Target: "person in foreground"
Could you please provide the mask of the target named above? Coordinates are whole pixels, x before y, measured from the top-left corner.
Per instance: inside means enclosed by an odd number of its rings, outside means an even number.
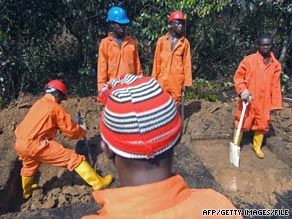
[[[17,127],[15,131],[16,140],[14,148],[22,161],[23,166],[21,170],[23,194],[23,199],[29,199],[32,194],[32,189],[38,187],[33,182],[36,173],[42,162],[55,166],[69,169],[70,171],[75,170],[90,186],[91,184],[93,190],[98,190],[108,185],[112,182],[112,175],[109,175],[104,178],[98,175],[85,159],[85,157],[74,152],[73,150],[65,148],[60,144],[53,140],[59,130],[66,136],[72,139],[80,139],[86,135],[85,127],[80,126],[70,118],[71,117],[60,104],[62,100],[67,100],[67,87],[62,81],[56,80],[52,80],[45,85],[45,95],[36,102],[31,108],[21,123]]]
[[[254,131],[253,142],[253,149],[257,157],[263,159],[265,155],[261,149],[265,133],[269,132],[269,127],[271,114],[277,110],[282,110],[282,98],[280,78],[282,70],[282,67],[280,63],[275,57],[272,51],[273,43],[273,39],[270,34],[264,33],[259,38],[257,43],[258,47],[257,52],[247,56],[240,63],[234,76],[234,82],[237,93],[240,97],[235,115],[235,134],[237,129],[242,109],[242,101],[247,101],[250,103],[247,107],[240,134],[237,142],[235,144],[239,146],[244,132],[252,130]]]
[[[153,77],[140,76],[127,74],[117,79],[109,81],[99,94],[99,99],[105,106],[100,118],[101,146],[108,158],[112,160],[117,172],[120,183],[120,188],[107,189],[102,191],[94,191],[93,196],[96,202],[102,206],[97,215],[82,216],[83,219],[104,218],[161,218],[165,219],[192,218],[213,218],[202,216],[203,209],[235,209],[234,205],[223,195],[211,189],[190,189],[179,174],[175,174],[172,169],[174,148],[180,139],[181,129],[180,116],[176,108],[175,103],[170,94],[162,89]],[[242,218],[241,216],[227,217],[223,218]]]

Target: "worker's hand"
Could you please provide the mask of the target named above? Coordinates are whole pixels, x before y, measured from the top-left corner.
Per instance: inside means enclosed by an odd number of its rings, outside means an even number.
[[[187,87],[185,86],[182,87],[182,91],[185,95],[187,91]]]
[[[113,87],[111,86],[110,82],[111,81],[108,82],[103,84],[103,88],[98,92],[98,95],[101,95],[106,92]]]
[[[273,116],[278,115],[279,110],[273,109],[275,110],[271,110],[270,113],[270,115]]]
[[[240,94],[241,99],[245,101],[250,102],[252,98],[252,96],[250,92],[246,89]]]
[[[79,126],[82,128],[85,132],[86,130],[86,124],[84,123]]]
[[[104,86],[98,93],[97,97],[97,101],[102,103],[105,104],[108,94],[109,90],[111,89],[111,85],[110,82],[106,82],[108,83],[104,84]]]

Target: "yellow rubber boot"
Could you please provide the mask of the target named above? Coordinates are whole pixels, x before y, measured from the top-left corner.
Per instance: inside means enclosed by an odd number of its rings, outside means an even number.
[[[33,183],[34,177],[35,176],[28,176],[30,177],[22,176],[22,181],[23,195],[23,199],[29,199],[31,197],[32,193],[32,189],[36,188],[37,186],[38,185]]]
[[[97,174],[87,161],[82,161],[79,165],[79,166],[74,169],[81,177],[84,180],[90,185],[91,185],[93,190],[99,190],[105,187],[111,183],[113,179],[112,175],[108,175],[105,177],[104,178]]]
[[[235,142],[236,135],[237,129],[235,129],[234,134],[233,141],[236,145],[240,147],[240,144],[243,136],[243,132],[240,132],[237,142]]]
[[[264,134],[262,134],[259,132],[255,131],[253,139],[253,150],[254,150],[256,155],[258,158],[263,159],[264,158],[264,154],[262,150],[261,149],[262,143],[264,138]]]

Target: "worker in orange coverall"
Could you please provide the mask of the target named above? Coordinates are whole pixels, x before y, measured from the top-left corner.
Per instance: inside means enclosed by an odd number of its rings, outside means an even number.
[[[141,75],[143,74],[140,62],[137,45],[134,39],[126,34],[126,25],[130,23],[125,11],[123,8],[114,6],[108,11],[107,20],[110,24],[112,30],[107,37],[101,40],[99,47],[98,59],[97,72],[97,83],[98,91],[100,91],[106,82],[107,82],[111,79],[117,78],[126,73]]]
[[[186,86],[192,86],[192,70],[191,59],[190,44],[188,40],[184,37],[185,27],[185,22],[186,20],[183,13],[180,11],[175,11],[169,16],[168,23],[171,29],[166,34],[158,39],[156,46],[152,73],[152,77],[158,80],[163,89],[170,93],[175,101],[177,107],[179,107],[182,96],[182,92],[186,92]]]
[[[66,168],[70,171],[75,170],[88,184],[92,186],[93,190],[98,190],[108,185],[112,182],[112,176],[109,175],[104,178],[98,175],[85,159],[83,155],[76,154],[73,150],[65,148],[60,144],[53,140],[59,129],[63,134],[72,139],[78,139],[84,137],[86,134],[85,127],[80,126],[72,120],[70,116],[60,104],[62,100],[67,100],[67,88],[65,84],[58,80],[51,80],[45,87],[46,94],[33,105],[23,120],[18,126],[15,131],[16,140],[14,148],[22,161],[23,166],[21,170],[23,194],[23,199],[29,199],[32,194],[32,189],[36,187],[37,185],[33,183],[34,177],[41,163],[47,163],[54,166]]]
[[[282,70],[281,64],[279,62],[275,57],[272,51],[273,39],[270,34],[262,34],[258,40],[258,49],[256,53],[247,56],[241,61],[235,73],[234,80],[236,91],[240,98],[235,116],[235,134],[237,129],[242,109],[242,101],[249,101],[249,105],[247,107],[241,131],[237,142],[234,143],[239,146],[244,132],[251,130],[254,130],[253,145],[253,150],[258,158],[264,158],[264,154],[261,148],[265,133],[269,131],[269,126],[271,114],[276,110],[282,110],[282,95],[281,90],[280,77]]]
[[[93,192],[93,196],[96,202],[102,206],[97,215],[91,215],[83,216],[82,219],[113,218],[142,219],[209,219],[213,218],[230,219],[241,219],[242,217],[233,204],[223,195],[212,189],[190,189],[180,174],[173,173],[173,159],[175,147],[180,142],[181,132],[181,117],[170,94],[162,89],[154,78],[128,74],[123,77],[111,80],[108,84],[99,94],[100,101],[106,105],[100,117],[101,147],[107,157],[112,160],[119,178],[120,188],[107,189]],[[228,215],[217,215],[210,213],[211,209],[215,211],[219,209],[227,209]]]

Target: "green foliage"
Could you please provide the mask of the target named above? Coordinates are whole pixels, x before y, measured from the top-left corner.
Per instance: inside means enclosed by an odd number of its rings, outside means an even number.
[[[231,97],[235,96],[236,94],[233,81],[232,82],[232,78],[226,78],[223,80],[214,80],[210,81],[202,78],[194,78],[192,87],[188,89],[186,96],[187,99],[202,99],[210,101],[220,101],[224,102],[229,101]]]
[[[199,17],[205,17],[211,14],[212,13],[221,12],[224,8],[226,6],[230,4],[230,1],[228,0],[220,0],[216,1],[212,0],[202,0],[204,1],[199,1],[197,7],[196,6],[196,11]]]
[[[81,77],[76,87],[75,88],[75,92],[72,92],[80,96],[88,96],[88,94],[94,95],[97,93],[96,80],[94,77],[96,76],[96,70],[89,65],[83,67],[81,67],[78,72]],[[93,79],[95,80],[92,80]]]
[[[139,52],[144,74],[151,75],[155,46],[157,39],[168,31],[167,19],[170,13],[177,10],[183,11],[187,19],[185,35],[191,43],[194,85],[187,94],[187,98],[202,98],[214,101],[228,95],[229,90],[233,89],[232,84],[228,78],[232,77],[241,59],[246,55],[255,51],[255,42],[259,34],[265,31],[272,33],[275,38],[274,52],[283,65],[283,69],[287,76],[291,78],[292,60],[291,56],[292,50],[292,4],[288,1],[271,1],[261,0],[257,1],[209,0],[198,1],[192,0],[173,1],[163,0],[129,0],[125,1],[109,0],[104,1],[98,0],[24,1],[16,2],[12,0],[5,0],[0,3],[0,92],[1,104],[6,103],[18,96],[19,92],[39,92],[47,81],[54,78],[65,80],[68,85],[69,93],[86,96],[96,94],[96,64],[98,56],[98,45],[101,39],[105,37],[110,30],[106,18],[108,9],[112,6],[117,5],[124,7],[131,21],[130,25],[127,26],[128,34],[135,38],[138,44]],[[282,81],[283,92],[291,91],[291,81]]]
[[[291,92],[292,90],[292,82],[289,76],[286,74],[282,72],[281,76],[281,80],[282,92],[287,93]]]
[[[4,98],[5,97],[0,96],[0,109],[3,109],[5,105]]]
[[[189,99],[203,99],[211,101],[216,101],[217,99],[217,92],[218,88],[211,83],[210,81],[203,79],[199,78],[195,78],[193,81],[193,84],[191,89],[189,89],[186,95],[186,98]]]

